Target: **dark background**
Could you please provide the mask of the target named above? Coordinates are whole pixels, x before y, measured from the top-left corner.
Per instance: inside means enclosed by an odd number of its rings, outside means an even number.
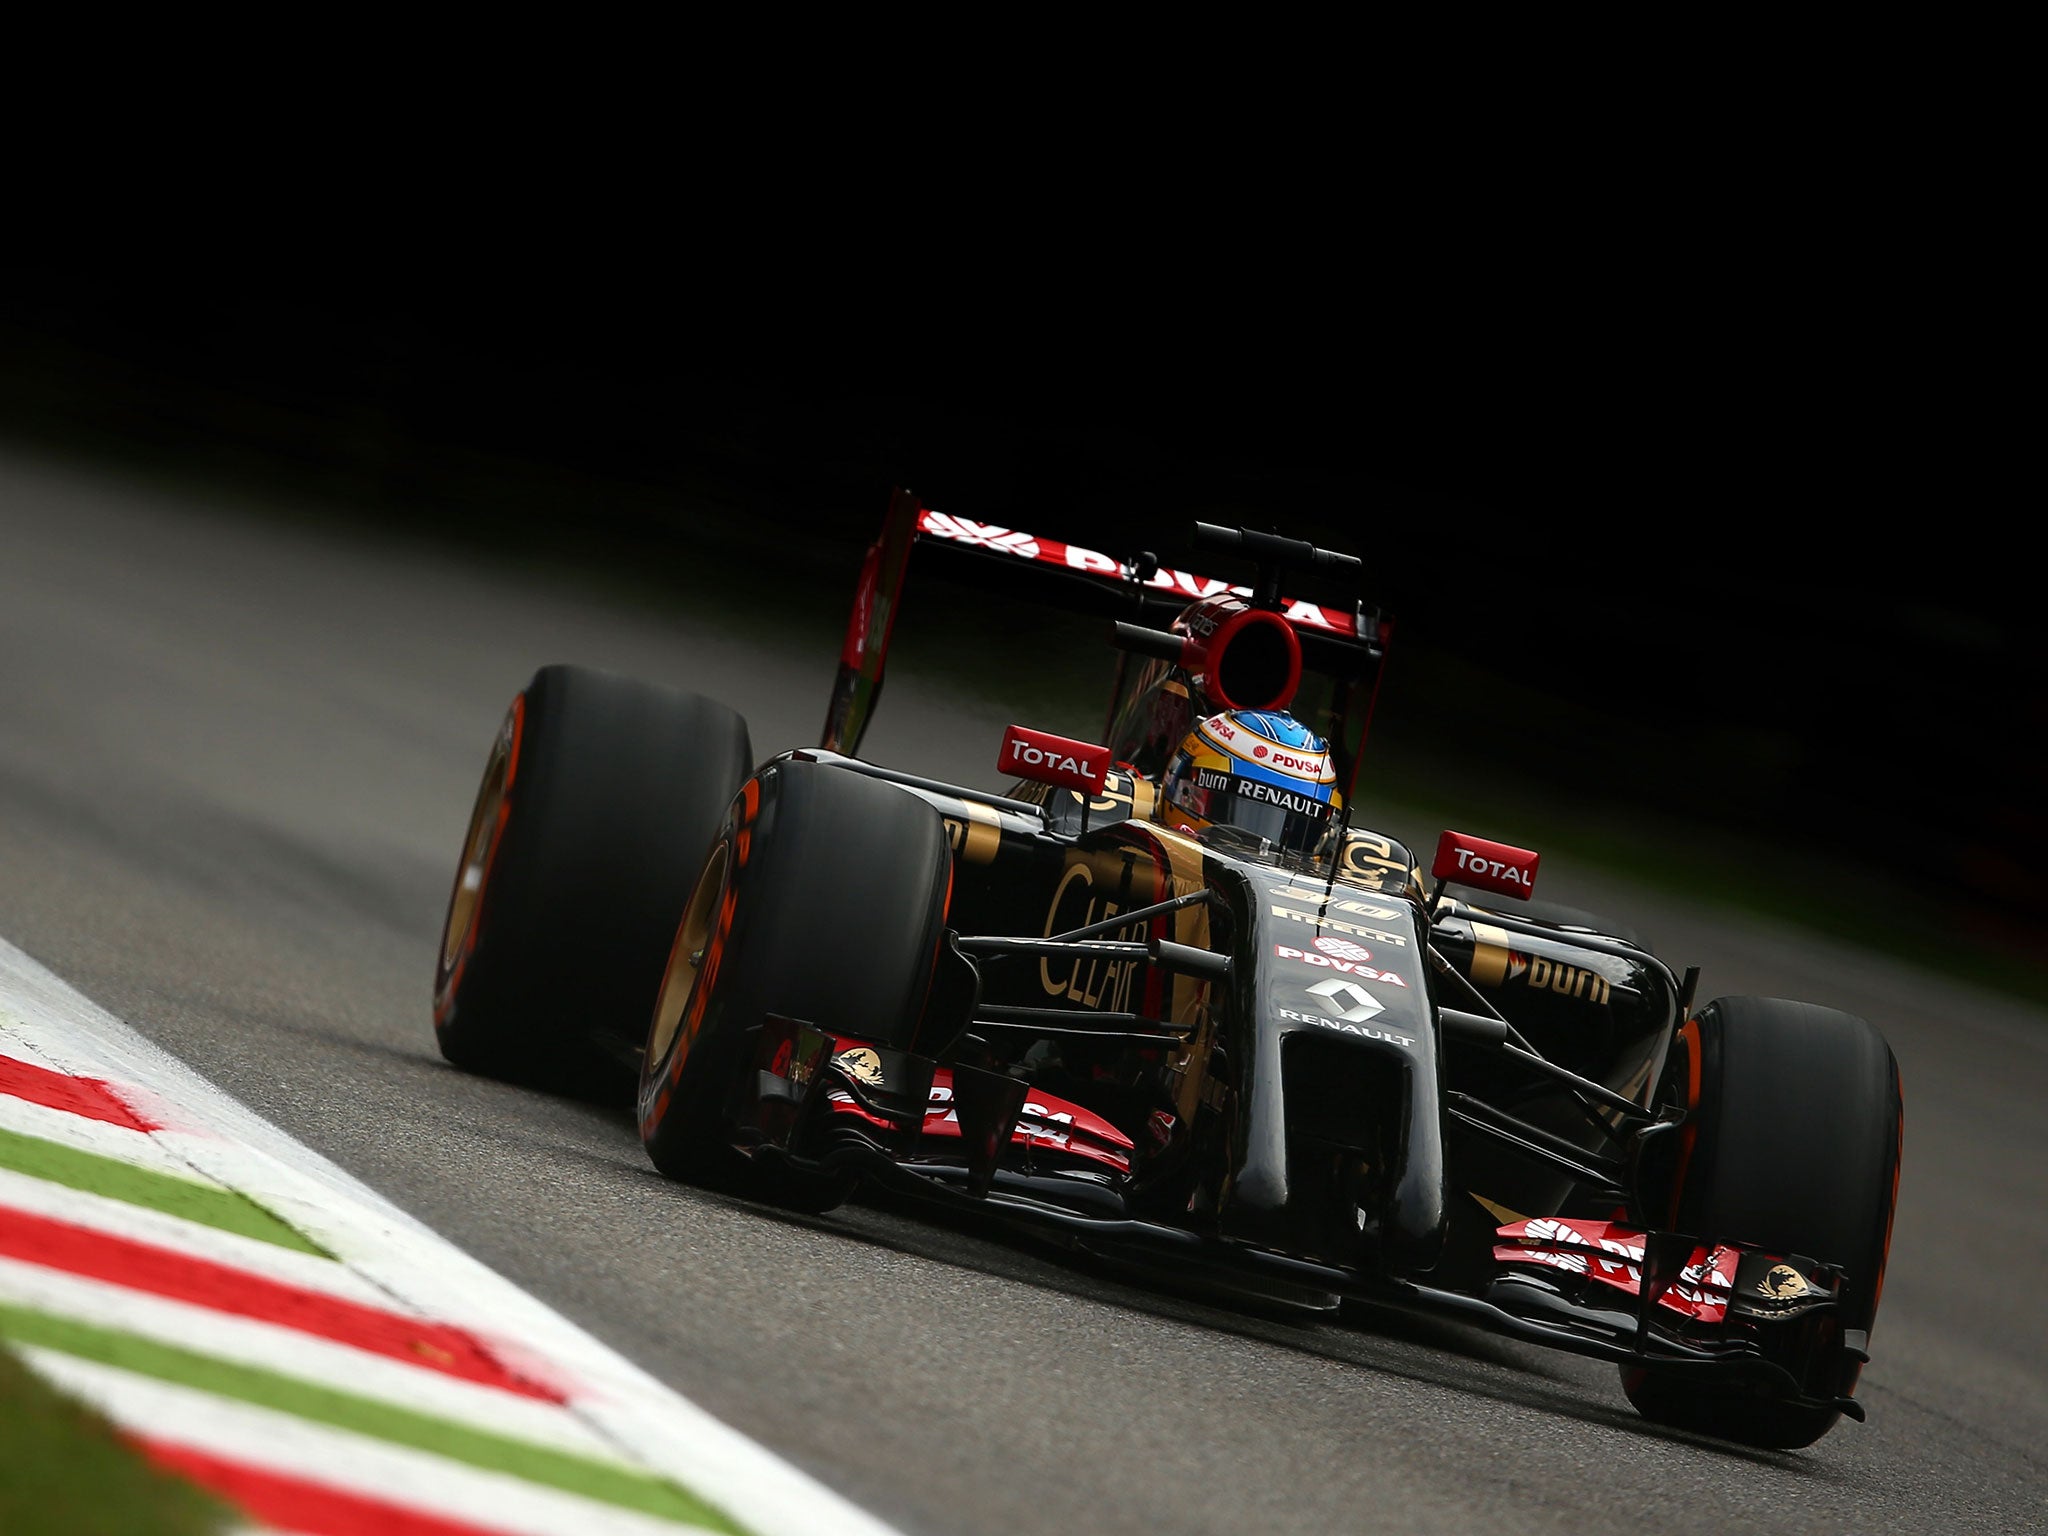
[[[1450,774],[1511,777],[1616,820],[1677,818],[1721,837],[1846,861],[1875,881],[1942,893],[1959,935],[2032,957],[2047,909],[2043,693],[2029,487],[2002,450],[2015,411],[1984,385],[1935,309],[1874,303],[1885,275],[1797,261],[1562,269],[1467,260],[1394,282],[1341,260],[1096,266],[1049,275],[1021,259],[984,267],[913,248],[888,262],[724,262],[711,271],[568,259],[504,274],[326,275],[256,287],[128,273],[14,269],[0,305],[0,432],[15,440],[249,495],[297,498],[364,522],[659,574],[686,566],[703,539],[750,541],[764,573],[802,565],[842,592],[897,482],[942,510],[1124,554],[1144,546],[1200,570],[1174,543],[1191,518],[1284,529],[1364,557],[1366,591],[1397,623],[1379,745]],[[715,530],[689,508],[729,512]]]

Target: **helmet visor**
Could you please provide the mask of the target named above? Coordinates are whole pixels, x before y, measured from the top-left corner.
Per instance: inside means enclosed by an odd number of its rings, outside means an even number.
[[[1227,825],[1289,852],[1307,853],[1316,850],[1330,826],[1332,805],[1312,795],[1247,777],[1200,769],[1192,773],[1187,807],[1216,825]]]

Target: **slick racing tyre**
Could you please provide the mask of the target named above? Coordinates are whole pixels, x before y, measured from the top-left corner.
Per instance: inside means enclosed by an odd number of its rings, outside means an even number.
[[[735,1146],[752,1101],[758,1029],[770,1013],[879,1044],[907,1047],[925,1006],[950,897],[952,861],[943,823],[933,808],[907,791],[853,771],[798,761],[773,762],[747,783],[734,801],[684,910],[651,1019],[640,1079],[638,1110],[642,1141],[655,1167],[672,1177],[794,1207],[823,1211],[844,1197],[845,1185],[792,1173],[785,1164],[753,1158]]]
[[[1902,1098],[1896,1059],[1879,1031],[1860,1018],[1815,1004],[1753,997],[1724,997],[1709,1004],[1684,1028],[1674,1064],[1678,1097],[1688,1108],[1673,1186],[1669,1229],[1711,1240],[1738,1242],[1840,1266],[1846,1274],[1835,1325],[1824,1324],[1823,1344],[1834,1358],[1817,1391],[1849,1394],[1861,1367],[1840,1351],[1843,1331],[1871,1330],[1880,1298],[1892,1223],[1902,1142]],[[1792,1450],[1810,1445],[1834,1427],[1838,1412],[1789,1403],[1759,1391],[1624,1367],[1623,1387],[1638,1411],[1651,1421],[1756,1446]]]
[[[485,767],[451,894],[437,966],[433,1019],[440,1050],[457,1067],[554,1091],[627,1101],[632,1090],[631,1049],[641,1039],[677,919],[730,799],[753,766],[748,731],[742,717],[715,701],[628,677],[572,665],[543,666],[514,700]]]

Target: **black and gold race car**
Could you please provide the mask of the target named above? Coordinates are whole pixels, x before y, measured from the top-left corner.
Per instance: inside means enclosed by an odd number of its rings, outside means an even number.
[[[1738,995],[1696,1001],[1697,968],[1677,972],[1625,927],[1534,899],[1535,852],[1446,831],[1424,865],[1406,843],[1352,821],[1350,802],[1390,626],[1370,607],[1287,597],[1289,583],[1355,588],[1356,559],[1271,534],[1196,524],[1192,546],[1246,578],[1237,585],[944,515],[899,490],[863,567],[821,742],[756,761],[745,720],[723,702],[570,664],[543,667],[513,702],[490,753],[463,848],[439,957],[433,1020],[442,1053],[459,1066],[559,1091],[632,1098],[646,1152],[666,1175],[819,1212],[866,1184],[1038,1228],[1075,1248],[1256,1298],[1421,1310],[1618,1364],[1627,1396],[1648,1418],[1760,1446],[1804,1447],[1849,1415],[1881,1292],[1903,1132],[1898,1065],[1877,1028],[1824,1005]],[[995,754],[1004,793],[934,781],[859,757],[913,555],[1107,621],[1118,664],[1102,743],[1012,727]]]

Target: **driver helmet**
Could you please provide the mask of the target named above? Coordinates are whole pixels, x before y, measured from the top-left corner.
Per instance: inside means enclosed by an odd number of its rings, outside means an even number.
[[[1330,830],[1343,801],[1335,786],[1335,770],[1326,741],[1282,711],[1232,710],[1202,719],[1187,735],[1167,765],[1161,789],[1161,820],[1197,834],[1227,826],[1288,853],[1315,853]]]

